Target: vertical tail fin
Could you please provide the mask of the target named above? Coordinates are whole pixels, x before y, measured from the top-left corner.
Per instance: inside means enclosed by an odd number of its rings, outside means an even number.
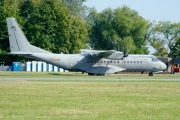
[[[11,53],[9,54],[30,54],[31,52],[29,46],[30,48],[30,45],[28,41],[27,40],[27,39],[22,31],[19,26],[15,18],[7,18],[7,23],[9,38],[10,47]]]
[[[11,52],[8,54],[14,54],[25,55],[29,55],[33,53],[51,53],[47,51],[37,47],[30,44],[27,39],[17,22],[15,18],[7,18],[6,21],[7,19],[7,23],[9,38],[10,48]]]

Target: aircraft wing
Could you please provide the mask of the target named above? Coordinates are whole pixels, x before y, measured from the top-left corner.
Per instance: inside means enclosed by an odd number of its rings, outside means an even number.
[[[109,66],[103,65],[101,66],[95,66],[89,67],[91,66],[87,67],[87,66],[79,68],[79,69],[88,73],[99,74],[112,74],[126,70],[125,68],[116,66],[108,65]]]
[[[98,56],[103,56],[101,57],[106,56],[107,56],[112,54],[116,52],[115,50],[110,50],[104,51],[94,50],[82,49],[80,50],[81,54],[87,54],[93,57]]]
[[[99,57],[115,60],[122,60],[124,55],[123,56],[123,52],[121,52],[113,50],[101,51],[97,50],[93,50],[81,49],[80,52],[82,54],[88,55],[92,57]]]

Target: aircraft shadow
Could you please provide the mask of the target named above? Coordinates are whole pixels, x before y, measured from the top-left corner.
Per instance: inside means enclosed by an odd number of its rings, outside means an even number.
[[[82,76],[82,74],[81,73],[77,73],[73,74],[71,73],[67,74],[69,73],[64,74],[58,73],[48,73],[49,75],[60,76]]]

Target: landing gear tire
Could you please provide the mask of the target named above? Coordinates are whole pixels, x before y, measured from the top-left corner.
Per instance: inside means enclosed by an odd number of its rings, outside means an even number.
[[[95,75],[92,73],[88,73],[89,76]]]
[[[105,74],[99,74],[99,76],[105,76]]]
[[[153,76],[153,73],[151,72],[150,71],[149,76]]]
[[[89,76],[105,76],[105,74],[98,74],[88,73]]]

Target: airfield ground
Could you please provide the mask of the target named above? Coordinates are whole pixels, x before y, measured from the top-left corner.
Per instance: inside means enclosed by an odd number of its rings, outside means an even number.
[[[146,74],[123,74],[100,76],[88,76],[87,74],[75,73],[56,73],[16,72],[0,72],[0,119],[19,119],[17,120],[26,119],[64,119],[62,120],[71,119],[84,119],[89,120],[95,119],[99,120],[110,119],[126,119],[141,120],[147,119],[160,120],[158,119],[169,120],[171,119],[176,120],[180,120],[180,74],[156,74],[152,77],[150,77]]]

